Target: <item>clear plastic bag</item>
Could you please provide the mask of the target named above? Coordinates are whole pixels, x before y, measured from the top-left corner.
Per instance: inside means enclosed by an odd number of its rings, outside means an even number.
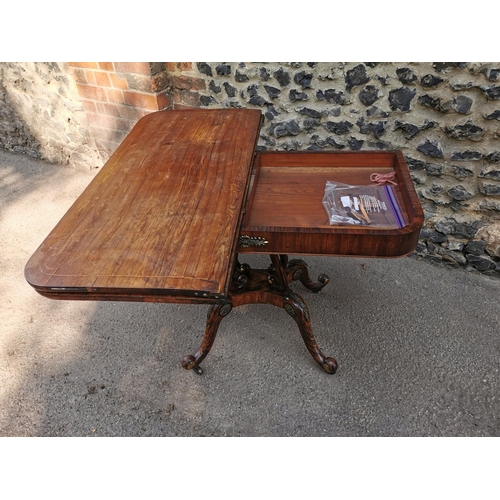
[[[401,228],[407,224],[405,218],[398,201],[393,186],[366,185],[360,186],[349,185],[334,181],[327,181],[323,200],[323,204],[331,225],[352,225],[376,227]]]

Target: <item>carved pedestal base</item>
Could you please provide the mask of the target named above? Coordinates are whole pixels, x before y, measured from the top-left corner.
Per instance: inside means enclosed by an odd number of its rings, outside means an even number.
[[[210,351],[216,336],[219,325],[223,318],[229,314],[233,307],[237,307],[246,304],[268,304],[283,308],[296,322],[307,349],[318,364],[329,374],[334,374],[337,369],[337,363],[333,357],[325,357],[318,346],[312,332],[309,310],[301,296],[295,293],[288,287],[292,281],[299,280],[307,288],[314,292],[319,292],[329,281],[328,275],[320,275],[317,282],[313,282],[310,278],[306,264],[303,260],[295,259],[288,261],[287,255],[270,255],[272,263],[267,270],[257,269],[251,269],[248,264],[242,264],[237,260],[230,289],[228,300],[213,305],[209,310],[204,337],[201,345],[195,354],[185,356],[182,361],[182,366],[187,369],[193,369],[201,375],[202,371],[199,365]]]

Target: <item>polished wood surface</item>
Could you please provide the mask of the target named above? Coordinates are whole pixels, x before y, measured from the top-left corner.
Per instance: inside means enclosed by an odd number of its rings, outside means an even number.
[[[262,114],[258,110],[229,109],[225,110],[185,110],[156,112],[142,118],[83,193],[30,259],[25,268],[26,279],[38,292],[52,298],[64,298],[110,300],[193,301],[213,301],[227,294],[235,257],[235,251]]]
[[[401,152],[360,151],[350,152],[260,152],[256,158],[256,170],[240,235],[259,237],[269,241],[265,246],[238,248],[239,253],[280,253],[306,255],[335,255],[375,257],[395,257],[408,254],[415,248],[423,221],[423,213],[405,161]],[[405,226],[399,229],[364,226],[330,225],[322,203],[326,181],[336,181],[356,185],[371,185],[370,174],[375,173],[384,174],[396,172],[396,194],[407,222]]]

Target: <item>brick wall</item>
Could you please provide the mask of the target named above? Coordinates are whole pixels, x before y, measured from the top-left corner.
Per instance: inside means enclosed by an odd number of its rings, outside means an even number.
[[[205,80],[198,77],[196,65],[190,62],[87,62],[57,63],[14,63],[0,63],[0,147],[57,163],[94,168],[102,166],[138,120],[146,114],[166,108],[195,107],[199,105],[199,93],[205,89]]]
[[[68,64],[72,70],[80,98],[85,111],[90,131],[95,141],[101,157],[105,160],[114,151],[138,120],[146,114],[162,109],[170,107],[172,102],[167,93],[168,87],[168,76],[167,69],[171,63],[123,62],[72,62]]]
[[[172,108],[179,109],[186,107],[200,107],[200,95],[206,91],[207,83],[205,79],[199,72],[195,63],[187,62],[170,62],[166,64],[166,69],[168,73],[168,87]]]

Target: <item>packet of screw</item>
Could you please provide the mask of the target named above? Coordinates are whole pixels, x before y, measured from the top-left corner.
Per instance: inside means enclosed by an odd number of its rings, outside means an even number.
[[[376,228],[400,228],[407,225],[405,218],[398,201],[393,186],[365,185],[355,186],[333,181],[327,181],[323,201],[323,205],[328,216],[330,225],[351,225],[368,226]]]

